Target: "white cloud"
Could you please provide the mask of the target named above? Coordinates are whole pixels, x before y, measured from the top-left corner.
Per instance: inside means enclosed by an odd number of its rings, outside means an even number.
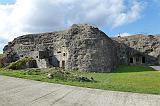
[[[42,32],[60,30],[65,28],[69,26],[74,23],[86,23],[93,24],[100,27],[113,27],[111,28],[117,27],[123,25],[127,23],[133,22],[140,18],[143,5],[137,0],[130,0],[126,5],[125,0],[72,0],[17,0],[15,4],[9,5],[0,4],[0,40],[5,39],[12,40],[12,39],[20,34],[25,33],[31,33]]]
[[[118,37],[119,36],[124,37],[125,36],[129,36],[134,35],[126,32],[123,33],[120,33],[116,35],[112,36],[114,37]]]

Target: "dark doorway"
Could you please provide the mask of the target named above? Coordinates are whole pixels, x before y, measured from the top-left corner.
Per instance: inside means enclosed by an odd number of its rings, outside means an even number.
[[[59,63],[60,65],[60,63],[58,59],[54,56],[52,57],[50,57],[49,60],[49,64],[53,66],[54,67],[60,67]]]
[[[53,61],[51,56],[49,59],[49,64],[52,65],[53,65]]]
[[[142,57],[142,63],[145,63],[146,61],[145,57]]]
[[[37,68],[38,67],[37,64],[36,60],[32,60],[27,63],[28,64],[28,68]]]
[[[133,63],[133,58],[130,58],[130,63]]]
[[[62,61],[62,67],[64,70],[65,66],[65,61]]]
[[[38,55],[39,59],[44,59],[49,57],[49,52],[47,51],[39,51],[39,57]]]

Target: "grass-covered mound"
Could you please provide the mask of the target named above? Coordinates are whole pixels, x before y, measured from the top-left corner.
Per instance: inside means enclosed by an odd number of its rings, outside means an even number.
[[[52,79],[56,79],[68,81],[72,81],[87,82],[96,82],[92,77],[90,78],[83,76],[77,73],[75,73],[72,71],[57,70],[50,72],[48,75],[49,78]]]
[[[20,59],[15,62],[10,63],[9,66],[6,67],[6,68],[15,70],[22,69],[26,67],[26,63],[34,59],[30,57],[26,57],[21,59]]]

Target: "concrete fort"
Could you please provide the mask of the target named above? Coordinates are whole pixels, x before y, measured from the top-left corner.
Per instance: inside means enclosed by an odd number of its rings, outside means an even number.
[[[37,65],[31,65],[39,68],[60,67],[66,69],[75,69],[93,71],[105,71],[109,72],[116,68],[120,64],[136,65],[155,64],[160,64],[160,37],[151,35],[146,36],[142,35],[135,35],[126,37],[122,37],[110,38],[103,32],[96,27],[85,24],[74,24],[68,29],[63,31],[57,32],[46,33],[34,34],[24,35],[14,39],[13,41],[8,43],[4,48],[4,52],[7,56],[5,62],[9,64],[10,63],[25,57],[31,57],[37,62],[33,62]]]

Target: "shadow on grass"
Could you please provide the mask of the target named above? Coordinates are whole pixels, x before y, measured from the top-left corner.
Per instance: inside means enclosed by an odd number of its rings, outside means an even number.
[[[152,71],[156,71],[156,70],[148,66],[134,66],[124,65],[120,65],[117,69],[112,72],[113,73],[126,73],[135,72],[139,72]]]

